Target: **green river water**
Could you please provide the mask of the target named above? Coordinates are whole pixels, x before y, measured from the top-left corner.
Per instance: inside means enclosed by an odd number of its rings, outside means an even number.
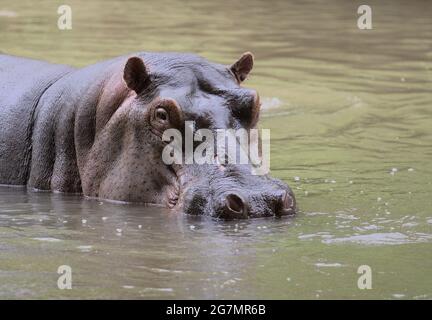
[[[134,51],[184,51],[196,53],[214,61],[230,64],[245,50],[255,54],[255,69],[245,85],[259,90],[263,103],[260,127],[271,129],[271,173],[290,184],[297,196],[300,212],[293,218],[225,222],[174,214],[168,210],[116,204],[85,199],[79,196],[29,192],[18,188],[0,187],[0,298],[183,298],[366,299],[432,299],[432,1],[366,1],[372,8],[373,30],[358,30],[357,23],[359,1],[246,1],[170,0],[148,1],[67,1],[72,9],[72,30],[61,31],[57,27],[59,1],[20,1],[0,0],[0,52],[80,66]],[[68,264],[72,269],[73,290],[57,289],[57,267]],[[357,269],[362,265],[370,266],[372,273],[372,289],[359,290]]]

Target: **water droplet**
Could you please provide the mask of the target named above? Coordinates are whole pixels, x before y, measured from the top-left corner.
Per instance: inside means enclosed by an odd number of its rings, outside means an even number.
[[[90,245],[81,245],[83,246],[78,246],[77,249],[78,249],[82,252],[90,252],[92,248],[92,246]]]

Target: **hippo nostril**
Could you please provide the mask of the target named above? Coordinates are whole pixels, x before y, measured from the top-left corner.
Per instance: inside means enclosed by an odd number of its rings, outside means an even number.
[[[239,195],[235,194],[230,194],[226,196],[226,209],[228,210],[229,214],[233,214],[236,216],[246,216],[247,214],[247,210],[246,205],[244,201]]]
[[[293,199],[289,194],[287,191],[284,196],[283,203],[283,205],[284,209],[288,209],[292,208],[293,204]]]
[[[295,212],[295,200],[294,196],[287,191],[282,195],[281,200],[281,204],[280,208],[281,208],[278,213],[281,215],[285,214],[294,214]]]
[[[236,213],[242,213],[244,209],[244,203],[243,201],[238,195],[234,194],[230,194],[226,197],[227,203],[227,205],[230,210]]]

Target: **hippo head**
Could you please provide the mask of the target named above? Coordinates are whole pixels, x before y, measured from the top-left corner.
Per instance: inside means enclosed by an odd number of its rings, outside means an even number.
[[[113,98],[100,98],[96,113],[96,137],[89,155],[92,160],[87,163],[83,180],[83,189],[86,194],[97,197],[121,201],[159,204],[194,215],[205,214],[226,219],[266,216],[276,216],[294,214],[296,205],[293,193],[286,184],[267,175],[253,175],[250,163],[239,164],[221,162],[216,154],[214,163],[178,163],[168,164],[161,158],[168,143],[164,138],[164,133],[169,129],[176,129],[185,138],[185,122],[193,122],[194,130],[207,129],[210,133],[222,129],[238,129],[251,130],[256,126],[259,115],[260,104],[257,92],[240,86],[253,67],[253,56],[249,53],[243,54],[239,60],[230,66],[215,64],[195,55],[171,53],[155,54],[140,53],[123,61],[119,70],[122,78],[119,85],[118,75],[109,81],[113,87],[108,91],[115,92],[118,102],[114,108],[111,103],[103,103]],[[183,143],[181,150],[186,149]]]

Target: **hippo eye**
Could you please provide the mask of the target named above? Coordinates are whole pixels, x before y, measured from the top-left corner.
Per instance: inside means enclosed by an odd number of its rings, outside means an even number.
[[[183,114],[178,104],[172,99],[168,98],[164,99],[159,99],[152,104],[151,104],[147,120],[151,126],[151,129],[157,136],[162,137],[164,130],[171,128],[175,128],[180,129],[184,123],[183,118]]]
[[[168,120],[168,115],[167,111],[163,108],[159,107],[161,108],[157,108],[155,112],[155,118],[160,121],[163,122],[169,121]]]

